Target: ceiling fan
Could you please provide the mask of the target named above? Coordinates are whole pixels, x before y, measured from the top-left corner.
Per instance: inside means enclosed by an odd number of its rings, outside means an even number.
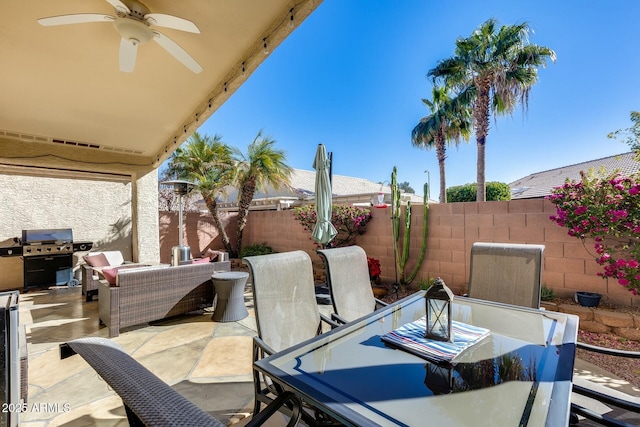
[[[195,59],[188,54],[185,50],[167,36],[149,27],[156,26],[174,29],[199,34],[199,29],[194,23],[188,20],[167,14],[153,13],[143,4],[136,0],[105,0],[115,8],[116,16],[92,13],[86,14],[74,14],[40,18],[37,22],[44,26],[52,26],[96,22],[112,22],[121,39],[119,53],[119,69],[124,72],[132,72],[135,66],[138,46],[147,42],[152,39],[185,66],[195,73],[200,73],[202,68]]]

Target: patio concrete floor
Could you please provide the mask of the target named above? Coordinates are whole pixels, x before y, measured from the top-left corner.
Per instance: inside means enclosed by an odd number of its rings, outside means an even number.
[[[107,329],[98,323],[98,301],[85,303],[80,287],[32,291],[20,295],[20,323],[26,325],[29,359],[29,378],[28,411],[20,415],[21,425],[30,427],[51,426],[128,426],[120,399],[79,355],[60,360],[59,344],[79,337],[90,336],[107,337]],[[220,421],[232,424],[250,416],[253,403],[253,391],[251,369],[252,336],[256,335],[256,326],[250,291],[244,293],[249,314],[248,318],[235,322],[219,323],[211,321],[211,310],[123,330],[114,340],[151,371]],[[596,367],[577,361],[575,372],[582,379],[594,381],[617,390],[640,396],[640,390]],[[319,305],[321,311],[327,314],[331,306]]]

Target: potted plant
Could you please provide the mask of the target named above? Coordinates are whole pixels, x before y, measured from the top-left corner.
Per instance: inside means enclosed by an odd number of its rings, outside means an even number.
[[[582,306],[587,307],[596,307],[599,305],[602,295],[599,293],[590,292],[582,291],[576,291],[574,299],[575,297],[576,302]]]

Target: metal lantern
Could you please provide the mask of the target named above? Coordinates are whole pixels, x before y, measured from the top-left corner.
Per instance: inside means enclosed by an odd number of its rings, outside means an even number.
[[[453,294],[441,278],[437,278],[432,286],[427,291],[425,295],[426,307],[426,331],[425,338],[441,341],[446,341],[453,342],[452,318],[451,317],[452,310]]]

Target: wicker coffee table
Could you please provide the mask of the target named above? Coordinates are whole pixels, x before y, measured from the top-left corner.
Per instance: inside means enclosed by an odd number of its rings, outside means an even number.
[[[248,316],[248,312],[244,302],[244,288],[249,275],[247,272],[235,271],[229,272],[217,272],[212,275],[212,280],[217,297],[217,302],[214,312],[211,319],[218,322],[228,322],[240,320]]]

